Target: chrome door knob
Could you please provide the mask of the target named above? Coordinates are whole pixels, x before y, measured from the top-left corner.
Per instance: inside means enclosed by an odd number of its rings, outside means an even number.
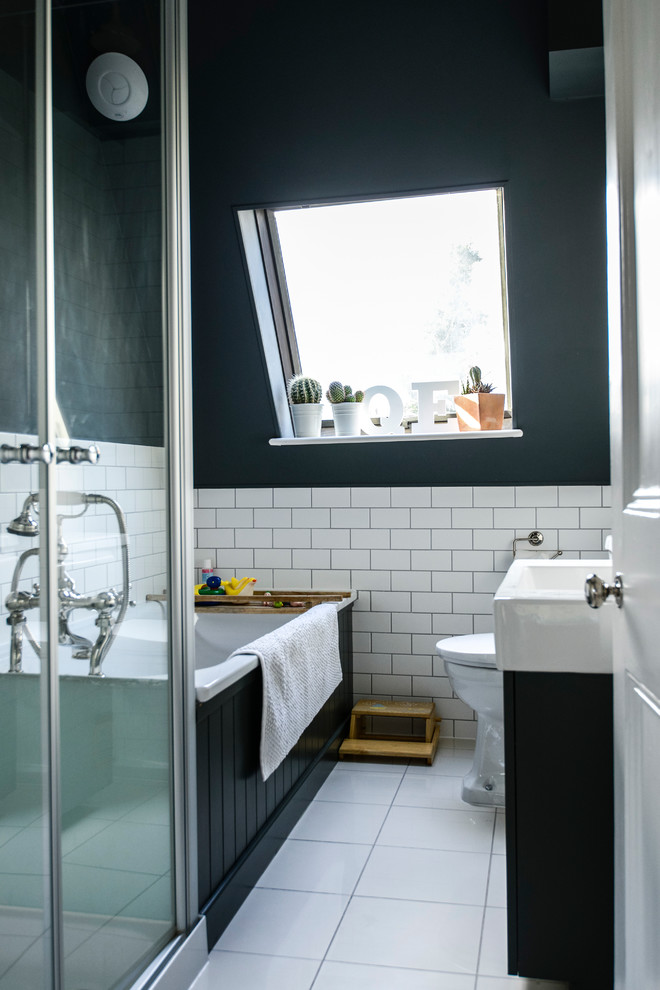
[[[40,446],[27,444],[22,444],[18,446],[14,446],[3,444],[0,447],[0,463],[5,464],[13,463],[32,464],[39,462],[49,464],[53,459],[54,452],[51,444],[46,443]]]
[[[588,577],[585,582],[585,598],[588,605],[592,608],[596,609],[601,607],[608,597],[612,596],[616,603],[617,607],[622,607],[623,601],[623,583],[621,574],[617,573],[613,584],[609,585],[602,580],[597,574],[593,574]]]
[[[92,444],[86,448],[79,446],[71,446],[67,448],[57,447],[57,463],[67,462],[71,464],[76,464],[85,463],[96,464],[100,457],[100,449],[97,444]]]

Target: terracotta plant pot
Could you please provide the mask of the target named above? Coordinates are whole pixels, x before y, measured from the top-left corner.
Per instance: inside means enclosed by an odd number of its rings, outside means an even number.
[[[502,393],[486,393],[482,392],[454,396],[454,402],[456,409],[459,431],[474,431],[501,430],[503,426],[504,405],[505,397]]]

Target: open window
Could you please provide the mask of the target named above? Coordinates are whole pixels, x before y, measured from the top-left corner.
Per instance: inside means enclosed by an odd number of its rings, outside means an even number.
[[[402,399],[406,424],[417,419],[419,395],[412,382],[465,381],[471,366],[479,365],[484,380],[506,394],[506,409],[511,409],[504,227],[504,202],[502,186],[412,196],[239,211],[238,215],[282,436],[291,434],[285,387],[292,374],[303,373],[319,380],[324,390],[336,379],[357,391],[383,385],[395,390]],[[376,394],[370,407],[370,416],[381,415]]]

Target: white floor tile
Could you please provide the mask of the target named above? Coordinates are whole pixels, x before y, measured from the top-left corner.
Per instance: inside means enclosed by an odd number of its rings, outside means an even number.
[[[475,974],[483,909],[471,906],[436,904],[426,902],[360,897],[353,896],[327,954],[328,960]]]
[[[513,977],[506,978],[500,977],[495,977],[479,976],[477,980],[476,990],[569,990],[568,984]]]
[[[492,844],[494,815],[491,811],[464,811],[403,807],[391,807],[377,841],[379,845],[404,846],[418,848],[441,849],[468,852],[490,853]]]
[[[493,844],[492,854],[505,855],[506,853],[506,843],[505,820],[504,814],[498,812],[496,820]]]
[[[329,802],[313,801],[290,834],[290,838],[327,841],[331,842],[374,843],[387,814],[389,807],[382,805],[356,804],[337,802]]]
[[[283,889],[345,894],[352,893],[371,850],[371,845],[291,839],[286,841],[258,881],[258,886]]]
[[[408,766],[408,760],[404,760],[390,763],[381,761],[378,762],[374,761],[352,760],[348,759],[339,761],[333,771],[333,773],[344,771],[369,772],[397,773],[402,777]]]
[[[507,913],[505,909],[499,908],[487,908],[485,912],[482,940],[478,971],[480,975],[501,976],[508,976],[507,961]]]
[[[491,858],[490,871],[486,904],[490,907],[495,907],[506,908],[507,904],[506,877],[506,858],[502,855],[493,855]]]
[[[356,895],[476,905],[480,906],[484,904],[490,856],[485,853],[467,853],[396,847],[376,846],[369,860],[355,891]]]
[[[323,958],[348,902],[349,897],[341,895],[255,888],[234,917],[216,945],[216,949],[238,952],[295,957],[319,960]]]
[[[322,965],[313,990],[474,990],[474,980],[473,976],[379,966],[342,963],[325,961]]]
[[[459,750],[446,750],[438,748],[434,762],[431,766],[420,764],[408,766],[406,773],[410,775],[429,775],[438,774],[448,776],[465,776],[470,770],[473,760],[473,749]]]
[[[463,783],[463,777],[457,776],[407,774],[398,790],[394,799],[394,806],[410,806],[462,810],[469,810],[472,806],[463,801],[461,796]]]
[[[301,959],[213,950],[210,955],[208,964],[190,989],[191,990],[262,990],[309,990],[319,967],[318,960]]]
[[[332,801],[390,805],[402,780],[402,774],[369,773],[361,772],[345,772],[333,772],[326,780],[317,793],[316,800],[323,801]]]

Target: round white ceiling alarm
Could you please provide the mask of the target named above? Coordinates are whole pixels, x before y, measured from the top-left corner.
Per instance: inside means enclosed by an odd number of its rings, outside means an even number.
[[[145,74],[137,63],[128,56],[110,51],[99,56],[90,64],[86,77],[87,92],[94,107],[103,115],[113,120],[129,120],[139,116],[148,101],[148,84]]]

